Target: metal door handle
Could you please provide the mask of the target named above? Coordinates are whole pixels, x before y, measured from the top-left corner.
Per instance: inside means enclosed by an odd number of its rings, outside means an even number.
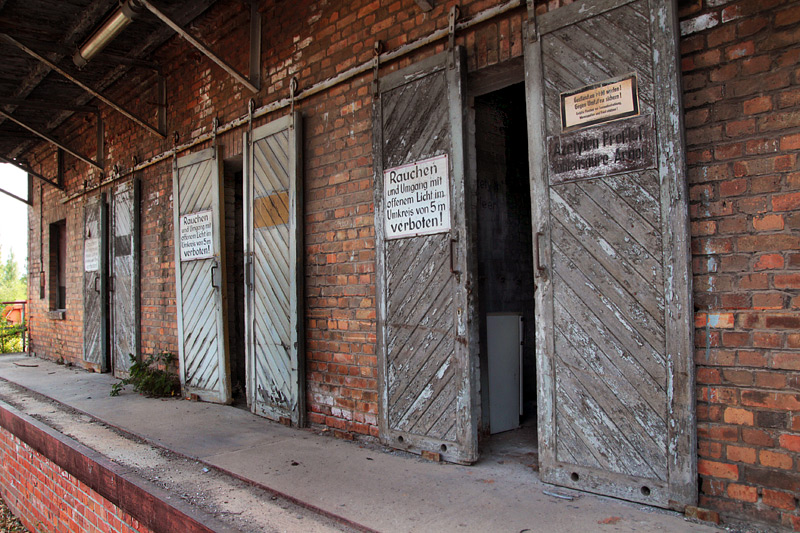
[[[545,272],[545,267],[541,265],[540,254],[540,249],[539,240],[544,234],[541,232],[535,232],[535,240],[534,244],[535,250],[535,267],[537,271],[541,274]]]
[[[460,271],[455,270],[454,259],[454,246],[459,240],[451,238],[449,243],[450,259],[450,272],[456,276],[460,275]]]
[[[211,266],[211,283],[212,287],[219,288],[219,283],[217,279],[217,272],[218,266],[219,265],[215,264]]]
[[[99,293],[100,292],[100,288],[98,286],[98,282],[100,281],[100,277],[99,275],[95,277],[94,284],[94,288],[95,292]]]

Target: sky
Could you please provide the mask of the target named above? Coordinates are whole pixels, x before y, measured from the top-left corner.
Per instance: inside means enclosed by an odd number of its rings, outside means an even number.
[[[3,216],[3,223],[0,223],[0,250],[1,254],[0,261],[4,262],[8,259],[9,251],[13,250],[14,255],[21,272],[27,270],[28,211],[28,205],[0,192],[0,212]],[[23,198],[27,198],[27,174],[10,164],[0,163],[0,188]]]

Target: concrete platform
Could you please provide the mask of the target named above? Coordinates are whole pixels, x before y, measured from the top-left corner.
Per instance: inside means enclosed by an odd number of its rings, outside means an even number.
[[[434,463],[372,444],[344,441],[310,430],[291,429],[233,407],[175,399],[149,399],[127,390],[117,397],[108,396],[115,379],[108,374],[97,374],[18,354],[0,356],[0,378],[82,412],[72,418],[90,417],[161,447],[216,468],[226,474],[268,488],[362,528],[380,531],[547,532],[646,532],[721,531],[715,527],[690,521],[679,514],[543,484],[534,470],[520,461],[489,457],[472,466]],[[306,530],[301,521],[285,530]],[[97,450],[90,441],[83,444]]]

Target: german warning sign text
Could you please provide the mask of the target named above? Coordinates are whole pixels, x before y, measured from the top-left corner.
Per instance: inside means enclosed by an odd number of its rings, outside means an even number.
[[[181,215],[180,220],[180,245],[181,261],[189,261],[209,258],[213,257],[213,225],[212,227],[213,213],[212,209],[198,212]]]
[[[85,272],[93,272],[99,270],[100,262],[100,238],[89,238],[84,241],[84,268]]]
[[[655,129],[652,115],[645,115],[636,117],[560,135],[548,137],[548,162],[550,183],[554,184],[646,169],[655,167]]]
[[[385,170],[384,173],[385,239],[391,239],[446,232],[450,230],[450,200],[448,170],[448,156],[444,155]]]
[[[620,118],[636,116],[639,112],[637,82],[635,74],[631,74],[619,79],[606,81],[561,94],[562,130],[566,131],[573,128],[601,123]]]

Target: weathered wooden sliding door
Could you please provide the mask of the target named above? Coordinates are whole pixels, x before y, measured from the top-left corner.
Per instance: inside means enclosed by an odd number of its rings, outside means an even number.
[[[108,213],[105,193],[87,201],[84,208],[84,246],[83,305],[84,309],[83,336],[83,360],[98,365],[101,372],[108,372],[108,311],[107,280],[108,264],[107,257]]]
[[[528,28],[525,55],[534,227],[538,244],[536,311],[541,476],[548,482],[665,507],[680,508],[695,501],[697,488],[692,349],[692,332],[686,192],[674,4],[668,1],[582,0],[540,16]]]
[[[226,319],[225,282],[225,265],[223,235],[220,221],[224,220],[223,205],[220,201],[221,160],[218,148],[211,148],[176,159],[173,171],[174,230],[179,346],[181,381],[185,395],[195,394],[204,401],[227,403],[231,400]]]
[[[110,256],[111,260],[110,295],[111,323],[110,328],[111,340],[110,345],[112,370],[115,376],[124,377],[128,372],[131,364],[130,355],[139,356],[139,324],[138,320],[139,298],[139,237],[138,233],[139,213],[139,181],[135,179],[115,187],[111,199],[111,220]]]
[[[302,139],[300,114],[296,113],[253,130],[249,138],[245,137],[245,237],[247,299],[245,308],[248,381],[248,400],[254,413],[276,420],[289,420],[295,425],[304,425],[305,408],[302,294]]]
[[[375,216],[378,278],[378,337],[381,439],[389,445],[419,453],[424,451],[438,453],[448,461],[471,462],[477,459],[476,413],[473,408],[475,380],[470,351],[475,338],[467,286],[471,283],[470,244],[466,221],[464,155],[464,83],[465,67],[462,50],[457,48],[381,78],[374,108]]]

